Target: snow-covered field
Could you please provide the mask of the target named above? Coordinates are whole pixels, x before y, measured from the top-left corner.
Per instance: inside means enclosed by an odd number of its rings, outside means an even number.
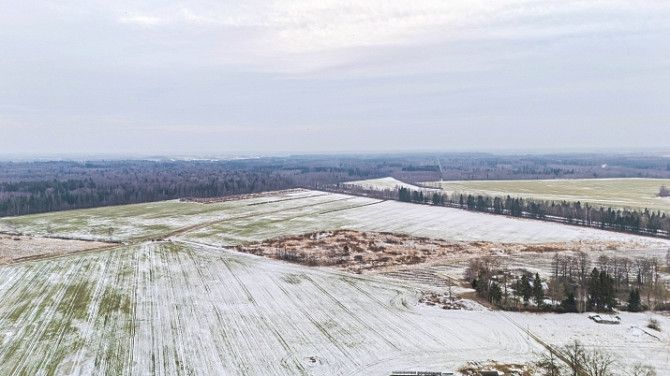
[[[534,360],[542,347],[526,330],[548,344],[562,345],[574,337],[589,345],[602,344],[627,362],[636,360],[655,365],[660,375],[670,372],[668,358],[670,319],[658,316],[665,331],[652,336],[645,333],[646,314],[624,315],[621,326],[597,325],[583,315],[534,315],[479,311],[450,311],[419,305],[417,291],[387,281],[290,264],[222,250],[177,243],[162,242],[9,266],[0,269],[0,374],[60,374],[263,375],[384,375],[395,369],[454,370],[467,361],[521,362]]]
[[[364,189],[379,190],[397,190],[402,187],[407,188],[412,190],[423,191],[439,191],[439,189],[435,189],[425,188],[403,182],[394,178],[390,177],[385,178],[371,179],[354,181],[343,183],[341,184],[345,186],[355,187],[359,187]]]
[[[0,235],[0,265],[17,262],[30,258],[48,255],[54,256],[113,246],[113,244],[99,242],[75,240],[69,240],[37,237],[9,235],[4,236]]]
[[[323,212],[320,205],[298,211],[288,210],[269,216],[259,216],[222,222],[182,235],[182,238],[214,245],[230,246],[282,235],[306,233],[324,230],[346,229],[364,231],[394,232],[425,237],[457,241],[482,241],[531,244],[536,243],[563,242],[578,244],[582,242],[619,242],[627,245],[631,248],[666,247],[670,246],[670,241],[603,231],[595,229],[572,226],[526,219],[521,219],[477,213],[456,209],[390,201],[378,202],[370,199],[358,198],[354,200],[339,202],[338,206],[355,202],[351,209]]]
[[[349,229],[354,230],[392,232],[457,241],[484,241],[514,243],[580,242],[612,241],[628,243],[637,248],[670,246],[668,241],[532,220],[489,215],[448,208],[380,200],[337,194],[303,190],[269,196],[207,204],[171,201],[51,213],[0,219],[0,231],[40,236],[50,235],[78,239],[137,241],[163,237],[176,232],[190,230],[180,236],[184,239],[215,245],[229,246],[284,235],[301,234],[323,230]]]
[[[527,244],[561,242],[575,249],[588,242],[619,242],[642,253],[651,248],[658,255],[670,246],[668,241],[543,222],[503,217],[444,208],[309,191],[301,191],[209,204],[172,201],[1,219],[0,224],[5,232],[132,241],[132,245],[0,267],[0,375],[64,374],[165,375],[203,374],[208,375],[384,375],[393,370],[455,370],[467,361],[527,362],[536,359],[544,344],[560,346],[577,337],[588,346],[601,345],[622,357],[621,365],[639,361],[656,366],[659,375],[670,374],[670,318],[658,315],[663,332],[646,329],[647,314],[624,314],[621,325],[599,325],[579,314],[541,315],[477,311],[451,311],[419,304],[418,284],[379,275],[359,276],[326,269],[300,266],[231,251],[221,248],[276,236],[342,229],[393,232],[458,241],[483,241]],[[434,265],[430,272],[458,276],[455,267]],[[165,237],[170,241],[153,242],[145,239]],[[536,267],[541,268],[550,259],[543,257]]]
[[[240,217],[246,217],[284,209],[323,203],[327,201],[350,197],[319,192],[302,190],[291,192],[283,192],[271,196],[227,201],[219,203],[205,204],[190,202],[181,202],[177,200],[69,211],[65,211],[8,218],[0,218],[0,232],[21,233],[39,236],[53,235],[78,239],[111,240],[141,240],[163,236],[177,230],[200,224]]]

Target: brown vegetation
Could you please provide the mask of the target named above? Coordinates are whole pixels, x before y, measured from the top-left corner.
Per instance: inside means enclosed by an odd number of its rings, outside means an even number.
[[[581,249],[596,249],[603,246],[614,247],[614,244],[590,244],[582,243],[575,245],[560,243],[551,243],[528,245],[485,242],[459,242],[419,237],[401,234],[378,232],[363,232],[347,230],[337,230],[290,236],[283,236],[236,247],[237,251],[313,266],[329,266],[355,273],[373,272],[389,272],[401,269],[439,264],[450,264],[463,262],[475,257],[493,254],[500,255],[510,255],[528,252],[547,252],[570,251],[577,247]]]

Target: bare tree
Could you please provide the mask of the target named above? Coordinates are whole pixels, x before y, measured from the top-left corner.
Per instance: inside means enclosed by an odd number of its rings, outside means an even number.
[[[630,259],[626,257],[624,257],[620,260],[621,264],[622,272],[622,276],[624,279],[626,287],[629,288],[630,284],[630,271],[632,264]]]
[[[562,364],[561,360],[557,357],[553,350],[550,349],[548,353],[542,353],[540,360],[536,363],[537,367],[544,371],[540,374],[543,376],[561,376],[563,368],[561,365]]]
[[[575,341],[563,347],[562,350],[569,367],[572,373],[572,376],[581,376],[584,371],[583,364],[585,363],[585,359],[586,353],[584,347],[579,340],[575,340]]]
[[[654,368],[654,367],[648,365],[644,365],[641,363],[635,363],[635,365],[634,363],[629,371],[628,371],[630,376],[657,376],[657,374]]]
[[[607,273],[610,273],[609,266],[610,268],[610,258],[606,255],[603,254],[598,257],[597,261],[598,269]]]
[[[589,351],[585,351],[583,368],[588,376],[613,376],[611,369],[615,362],[614,356],[609,352],[596,348]]]

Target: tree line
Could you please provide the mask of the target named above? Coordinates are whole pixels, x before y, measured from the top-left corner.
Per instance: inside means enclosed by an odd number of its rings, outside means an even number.
[[[557,252],[552,259],[550,276],[543,280],[538,273],[533,274],[519,270],[513,271],[509,269],[506,258],[501,256],[487,256],[470,260],[463,277],[475,290],[480,297],[503,309],[524,309],[566,312],[611,311],[617,308],[637,312],[649,309],[656,310],[670,310],[670,292],[667,281],[660,277],[661,271],[670,269],[670,248],[666,254],[665,263],[655,257],[639,257],[635,258],[601,255],[595,261],[585,252]]]
[[[239,169],[229,165],[212,163],[154,163],[143,161],[133,161],[71,166],[67,163],[59,169],[44,174],[51,178],[30,179],[31,175],[0,183],[0,216],[12,216],[55,211],[166,200],[187,197],[213,197],[294,188],[295,184],[291,179],[275,171],[259,168]]]
[[[347,186],[337,185],[325,189],[351,194],[382,199],[389,199],[415,203],[449,207],[472,211],[523,218],[528,218],[628,233],[661,237],[670,237],[670,216],[664,212],[658,211],[627,209],[620,209],[608,207],[594,206],[587,203],[530,199],[508,196],[504,197],[496,196],[477,195],[462,193],[447,194],[430,190],[415,190],[404,187],[393,189],[378,190]]]

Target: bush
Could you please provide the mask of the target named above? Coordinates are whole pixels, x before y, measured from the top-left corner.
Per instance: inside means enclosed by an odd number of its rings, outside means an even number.
[[[652,317],[651,317],[647,325],[648,328],[661,332],[660,324],[658,320]]]

